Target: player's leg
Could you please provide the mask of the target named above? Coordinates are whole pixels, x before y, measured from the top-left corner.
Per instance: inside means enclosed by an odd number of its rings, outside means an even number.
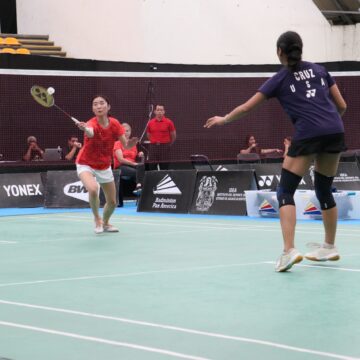
[[[316,195],[320,203],[325,233],[325,240],[323,245],[319,248],[305,255],[308,259],[316,261],[337,260],[340,258],[338,251],[334,246],[336,233],[338,213],[335,201],[332,192],[332,185],[333,179],[336,174],[340,156],[340,154],[322,153],[317,155],[315,162],[315,184],[314,184]]]
[[[113,180],[112,182],[104,183],[101,184],[102,189],[103,189],[106,201],[103,211],[103,221],[104,231],[109,232],[118,232],[118,229],[110,224],[109,225],[109,220],[114,211],[116,207],[116,188],[115,183]]]
[[[276,265],[276,271],[282,272],[288,270],[296,263],[302,261],[302,256],[295,248],[294,242],[296,222],[296,211],[294,199],[294,194],[301,180],[314,158],[314,155],[310,155],[304,156],[291,157],[287,156],[284,160],[280,183],[277,191],[277,195],[279,206],[280,220],[284,244],[284,250]]]
[[[99,186],[93,174],[89,171],[83,171],[80,173],[78,175],[88,192],[89,196],[89,203],[93,213],[95,222],[95,233],[102,233],[102,219],[99,213],[100,202],[99,199]]]

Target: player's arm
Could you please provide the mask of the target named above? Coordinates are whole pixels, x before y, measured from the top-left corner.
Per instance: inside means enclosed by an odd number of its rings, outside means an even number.
[[[170,133],[171,140],[171,144],[173,144],[175,142],[176,138],[176,130],[172,131]]]
[[[335,83],[334,85],[330,87],[330,93],[335,104],[337,108],[340,115],[343,116],[347,108],[347,105],[337,85]]]
[[[211,118],[207,120],[204,126],[206,128],[210,128],[215,125],[223,125],[239,119],[254,110],[258,107],[267,99],[265,95],[259,92],[258,92],[249,99],[249,100],[242,104],[237,107],[225,116],[216,116]]]

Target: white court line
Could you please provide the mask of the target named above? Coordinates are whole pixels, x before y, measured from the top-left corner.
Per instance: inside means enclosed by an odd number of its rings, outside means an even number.
[[[0,244],[15,244],[18,242],[16,241],[4,241],[0,240]]]
[[[186,328],[156,323],[152,323],[124,318],[108,316],[104,315],[84,312],[52,307],[29,304],[4,300],[0,300],[0,303],[8,305],[12,305],[16,306],[49,311],[69,314],[93,318],[108,320],[125,323],[162,329],[175,331],[185,333],[198,335],[227,340],[232,340],[241,342],[250,343],[293,351],[297,352],[306,353],[332,358],[346,360],[360,360],[360,358],[356,358],[338,354],[313,350],[305,348],[296,347],[279,343],[250,338],[226,335],[225,334],[209,332]]]
[[[147,275],[166,273],[179,272],[210,270],[214,269],[236,267],[249,266],[258,265],[269,264],[269,261],[262,261],[264,262],[242,263],[238,264],[218,265],[197,267],[185,268],[173,269],[157,270],[138,272],[118,274],[100,275],[95,275],[78,277],[68,278],[49,279],[45,280],[37,280],[24,282],[8,283],[4,283],[0,284],[0,287],[4,287],[22,285],[30,285],[48,283],[60,282],[69,281],[88,280],[106,278],[127,277]]]
[[[87,341],[122,347],[145,351],[154,353],[158,353],[163,355],[167,355],[178,358],[193,360],[210,360],[209,358],[199,357],[176,352],[171,351],[163,349],[150,347],[131,343],[122,342],[89,336],[86,336],[74,333],[68,332],[59,331],[51,329],[32,326],[16,323],[10,322],[0,321],[0,325],[4,326],[17,328],[50,334],[63,336]]]
[[[296,264],[297,267],[307,267],[320,269],[325,270],[336,270],[341,271],[356,272],[360,272],[360,269],[356,268],[349,268],[337,267],[326,265],[320,265],[302,264]],[[275,262],[269,261],[268,264],[275,264]]]
[[[190,219],[168,220],[161,219],[161,225],[167,226],[184,227],[188,228],[189,227],[193,228],[195,226],[198,228],[211,226],[212,229],[226,230],[243,229],[263,229],[266,231],[280,231],[280,227],[278,223],[274,225],[269,224],[265,225],[241,224],[234,225],[229,222],[225,223],[207,222]],[[159,226],[159,223],[153,223],[157,220],[144,220],[140,221],[134,218],[121,217],[120,219],[113,218],[113,222],[118,225],[123,225],[125,223],[137,224],[155,226]],[[50,220],[58,220],[62,221],[71,219],[71,221],[78,222],[90,221],[89,217],[65,215],[61,214],[48,214],[48,217],[56,215]],[[297,233],[320,234],[324,234],[323,230],[317,229],[312,230],[307,226],[303,226],[304,230],[298,224],[297,229]],[[351,233],[343,233],[349,229],[344,229],[338,228],[338,235],[354,237],[358,236],[356,230],[351,230]],[[38,220],[45,215],[40,215],[38,216],[34,215],[32,216],[27,216],[26,219]],[[188,221],[189,225],[178,224],[183,220]],[[358,232],[360,235],[360,230]]]

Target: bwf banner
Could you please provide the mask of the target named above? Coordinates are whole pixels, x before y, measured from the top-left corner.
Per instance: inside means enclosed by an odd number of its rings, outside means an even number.
[[[178,171],[148,171],[145,175],[144,186],[138,206],[138,212],[152,212],[175,213],[187,213],[193,196],[196,176],[196,170],[180,170]]]
[[[87,191],[78,177],[77,172],[68,170],[66,171],[48,171],[47,176],[45,196],[45,202],[44,206],[48,208],[89,208],[89,196]],[[119,178],[119,171],[113,171],[114,175],[117,192],[117,198],[118,200]],[[105,198],[102,191],[100,191],[100,202],[102,206],[105,202]]]
[[[245,190],[256,190],[256,185],[255,178],[253,169],[248,171],[219,171],[213,172],[198,171],[197,176],[194,195],[190,210],[190,213],[205,214],[230,215],[246,215],[246,207]]]
[[[9,174],[0,174],[0,208],[16,208],[39,207],[43,207],[44,197],[44,189],[41,177],[41,173],[13,173]]]

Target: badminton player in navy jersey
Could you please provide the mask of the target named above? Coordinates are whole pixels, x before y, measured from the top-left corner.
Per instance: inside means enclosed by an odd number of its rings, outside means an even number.
[[[225,116],[216,116],[208,119],[204,127],[209,128],[216,125],[223,125],[238,119],[244,116],[270,98],[276,97],[290,118],[295,128],[295,134],[283,163],[281,178],[277,193],[277,197],[279,204],[280,219],[284,243],[284,250],[276,264],[275,270],[279,272],[287,271],[295,264],[303,260],[303,256],[295,247],[294,243],[296,219],[296,212],[294,200],[294,194],[302,177],[308,169],[313,161],[315,162],[315,177],[314,184],[316,195],[321,206],[325,233],[324,243],[315,250],[305,255],[306,258],[315,261],[339,260],[340,256],[334,244],[335,240],[337,221],[337,209],[332,193],[332,182],[336,173],[341,152],[346,150],[344,139],[344,127],[341,117],[346,110],[346,104],[334,80],[323,66],[308,62],[302,60],[302,39],[297,33],[289,31],[282,34],[277,41],[277,54],[284,67],[272,77],[266,81],[250,99],[230,112]]]

